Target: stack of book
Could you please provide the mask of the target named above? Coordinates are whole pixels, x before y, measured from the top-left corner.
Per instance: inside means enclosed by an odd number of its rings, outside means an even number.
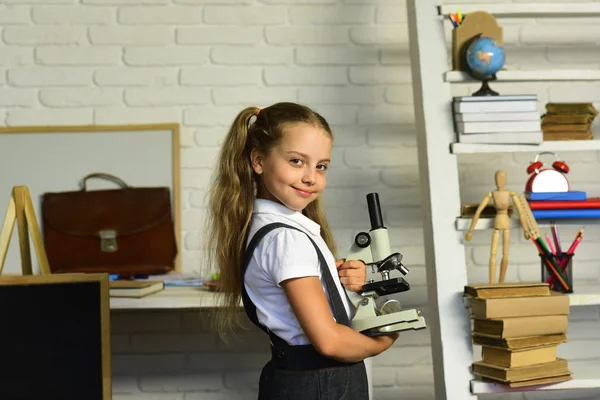
[[[568,361],[557,356],[557,348],[559,344],[567,341],[566,334],[568,325],[569,303],[569,296],[551,291],[547,283],[516,283],[512,284],[489,284],[465,286],[465,296],[470,298],[473,323],[472,339],[474,344],[482,347],[481,360],[472,363],[473,374],[481,378],[498,382],[511,387],[523,387],[560,382],[570,380],[572,374],[568,367]]]
[[[550,219],[554,220],[559,219],[589,219],[600,218],[600,198],[596,197],[592,197],[588,198],[586,191],[570,191],[566,192],[525,192],[525,196],[535,219]]]
[[[546,112],[542,118],[542,128],[544,140],[591,140],[593,137],[591,126],[598,112],[594,107],[592,103],[546,103]]]
[[[541,116],[537,108],[537,95],[499,95],[497,96],[462,96],[453,98],[453,110],[454,126],[460,143],[526,144],[540,144],[543,140],[543,134],[541,128]]]

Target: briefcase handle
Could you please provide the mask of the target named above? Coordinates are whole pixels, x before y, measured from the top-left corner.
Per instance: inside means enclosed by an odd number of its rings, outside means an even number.
[[[130,186],[127,184],[121,179],[113,175],[106,173],[91,173],[83,178],[80,183],[80,186],[82,191],[86,191],[86,181],[91,178],[99,178],[109,180],[114,182],[123,188],[127,188]]]

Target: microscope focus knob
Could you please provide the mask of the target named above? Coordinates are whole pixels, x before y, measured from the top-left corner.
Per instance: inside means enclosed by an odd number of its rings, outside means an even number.
[[[360,248],[364,248],[368,247],[371,243],[371,238],[369,234],[365,232],[361,232],[356,235],[355,240],[355,244]]]

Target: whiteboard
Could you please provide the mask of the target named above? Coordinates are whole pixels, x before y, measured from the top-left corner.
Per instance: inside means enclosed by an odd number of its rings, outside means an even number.
[[[86,175],[96,172],[103,172],[117,176],[133,187],[170,187],[175,230],[178,245],[180,249],[180,196],[179,126],[175,124],[155,125],[35,127],[0,128],[0,211],[3,221],[13,187],[23,185],[29,187],[38,223],[42,230],[41,197],[45,192],[80,191],[80,182]],[[2,274],[21,274],[21,265],[17,228],[15,224]],[[120,188],[114,182],[91,177],[86,183],[87,190]],[[39,264],[32,250],[32,263],[34,275],[39,273]],[[180,253],[176,260],[176,270],[180,270]]]

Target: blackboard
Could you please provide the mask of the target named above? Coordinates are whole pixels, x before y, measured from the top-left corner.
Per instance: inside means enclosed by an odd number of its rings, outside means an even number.
[[[0,395],[0,399],[23,400],[57,399],[66,400],[84,399],[89,400],[111,400],[109,303],[108,276],[104,274],[66,274],[62,275],[0,276]]]

